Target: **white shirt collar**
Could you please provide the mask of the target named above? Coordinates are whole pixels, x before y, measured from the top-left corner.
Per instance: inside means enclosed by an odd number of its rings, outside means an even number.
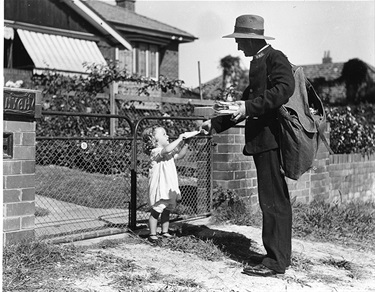
[[[253,61],[254,57],[259,54],[259,53],[265,49],[270,45],[268,44],[267,44],[259,50],[256,54],[255,56],[251,56],[250,58],[250,62]]]
[[[269,44],[267,44],[257,52],[257,54],[261,52],[263,50],[269,46]]]

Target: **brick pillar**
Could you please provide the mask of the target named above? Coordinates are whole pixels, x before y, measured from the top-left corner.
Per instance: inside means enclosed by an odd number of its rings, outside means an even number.
[[[35,219],[34,212],[35,214],[35,116],[40,114],[40,92],[23,90],[16,90],[4,88],[4,112],[3,135],[4,144],[3,155],[3,242],[5,245],[15,243],[21,240],[34,237]]]
[[[234,190],[238,195],[242,197],[252,205],[256,204],[258,202],[257,195],[257,179],[255,166],[252,157],[243,155],[242,151],[245,143],[244,129],[243,125],[231,128],[224,132],[213,136],[213,140],[216,145],[213,150],[213,182],[214,186],[220,186],[225,189]]]

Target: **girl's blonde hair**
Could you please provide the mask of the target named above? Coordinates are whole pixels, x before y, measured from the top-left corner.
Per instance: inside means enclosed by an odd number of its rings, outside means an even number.
[[[154,136],[155,134],[155,130],[158,128],[162,128],[159,126],[154,126],[145,129],[142,134],[143,146],[143,152],[150,156],[152,149],[156,148],[156,140]]]

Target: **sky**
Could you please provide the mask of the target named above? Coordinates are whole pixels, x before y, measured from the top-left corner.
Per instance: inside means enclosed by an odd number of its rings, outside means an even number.
[[[241,57],[241,68],[249,68],[249,58],[244,57],[242,52],[238,51],[234,39],[223,39],[222,36],[233,32],[236,17],[245,14],[256,14],[262,16],[265,21],[265,35],[276,38],[267,42],[275,48],[283,51],[292,63],[298,65],[317,64],[321,63],[325,51],[329,51],[333,62],[344,62],[354,58],[358,58],[365,62],[375,66],[375,1],[290,1],[203,1],[199,0],[185,1],[136,0],[134,9],[137,13],[183,30],[197,37],[194,42],[180,45],[179,50],[179,78],[183,80],[188,87],[195,87],[199,85],[198,62],[200,63],[201,82],[204,83],[222,74],[219,60],[228,55]]]

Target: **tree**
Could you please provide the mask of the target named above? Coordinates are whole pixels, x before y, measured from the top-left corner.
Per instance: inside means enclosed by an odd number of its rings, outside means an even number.
[[[368,70],[368,65],[362,61],[358,59],[352,59],[344,64],[341,75],[339,79],[340,81],[345,82],[346,88],[346,96],[348,104],[357,104],[361,102],[364,98],[370,87],[373,83],[369,75]]]
[[[222,88],[224,95],[224,100],[231,101],[236,100],[239,94],[236,90],[239,84],[243,74],[243,70],[240,66],[240,57],[235,57],[228,55],[220,60],[220,65],[223,70],[222,81]]]

